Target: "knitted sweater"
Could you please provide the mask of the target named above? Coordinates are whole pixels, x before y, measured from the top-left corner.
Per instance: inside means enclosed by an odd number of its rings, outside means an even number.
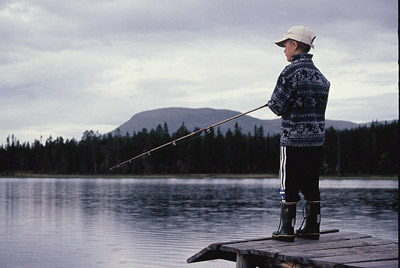
[[[268,103],[268,107],[278,116],[282,116],[281,133],[280,142],[281,146],[308,147],[313,146],[322,146],[325,138],[325,114],[328,98],[330,83],[316,67],[312,60],[312,55],[307,53],[294,55],[290,64],[284,68],[277,81],[276,86]]]

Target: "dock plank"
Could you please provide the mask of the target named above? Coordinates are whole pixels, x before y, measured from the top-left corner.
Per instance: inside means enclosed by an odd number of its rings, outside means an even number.
[[[354,263],[365,262],[374,262],[379,261],[394,260],[398,259],[398,252],[380,252],[375,254],[371,253],[354,254],[348,255],[335,256],[318,258],[309,258],[309,264],[318,267],[326,268],[333,267],[337,267],[341,266],[342,267],[346,265],[354,265]]]
[[[342,266],[345,268],[394,268],[399,267],[399,260],[388,260],[384,261],[379,261],[365,262],[361,262],[349,264]]]
[[[283,247],[278,250],[279,254],[283,254],[287,255],[294,254],[303,254],[304,256],[309,254],[312,255],[328,252],[339,252],[339,250],[345,251],[354,248],[367,247],[372,246],[376,246],[393,245],[393,242],[387,240],[377,239],[371,237],[369,238],[365,238],[350,240],[344,240],[334,241],[319,243],[307,244],[307,247],[296,245]],[[256,250],[261,250],[256,248],[252,253],[256,254]]]
[[[206,247],[191,257],[187,259],[187,263],[192,263],[206,261],[219,259],[236,262],[236,253],[220,251],[220,250],[207,247]]]
[[[361,254],[395,252],[398,250],[398,246],[392,243],[391,244],[381,245],[365,246],[345,248],[340,248],[324,249],[312,251],[304,251],[290,252],[278,253],[276,258],[287,262],[292,262],[308,264],[312,264],[311,258],[312,259],[330,257],[338,257],[342,260],[344,255],[345,256],[349,255],[358,256]]]
[[[320,236],[320,240],[311,240],[296,238],[294,242],[286,242],[274,240],[270,237],[255,239],[238,240],[234,241],[211,244],[207,247],[187,260],[188,263],[195,262],[218,259],[222,259],[236,262],[242,260],[242,267],[317,267],[328,268],[345,267],[350,268],[361,267],[365,268],[372,267],[382,268],[393,267],[398,267],[398,242],[389,240],[376,238],[363,234],[351,232],[339,232],[328,232]],[[243,263],[251,263],[251,265],[243,265]]]
[[[299,250],[304,250],[304,245],[307,245],[307,249],[321,248],[321,246],[326,245],[331,245],[333,246],[338,244],[338,242],[351,240],[354,239],[370,238],[371,236],[362,234],[352,233],[329,233],[321,236],[320,240],[316,240],[311,242],[310,244],[310,240],[297,238],[295,243],[278,241],[271,238],[259,241],[254,241],[235,243],[220,246],[220,249],[225,251],[238,253],[241,254],[252,254],[269,257],[273,257],[275,254],[287,249],[293,250],[297,248]]]

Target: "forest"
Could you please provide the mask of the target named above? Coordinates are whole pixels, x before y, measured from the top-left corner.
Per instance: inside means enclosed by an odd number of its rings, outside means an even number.
[[[170,136],[167,123],[150,130],[143,129],[130,135],[121,135],[121,133],[102,135],[96,131],[88,130],[84,132],[81,140],[48,137],[46,141],[36,140],[32,143],[19,141],[14,135],[7,137],[5,144],[0,146],[0,175],[31,174],[99,175],[114,174],[129,175],[186,174],[277,174],[279,169],[279,135],[265,135],[262,127],[254,126],[254,133],[243,133],[238,123],[224,134],[218,129],[212,129],[170,145],[143,157],[114,169],[108,170],[117,164],[165,143],[169,142],[190,133],[184,124]],[[341,130],[327,129],[323,157],[321,165],[321,174],[342,176],[349,175],[397,175],[399,158],[398,153],[398,121],[391,122],[374,122],[368,126],[360,126],[356,128]]]

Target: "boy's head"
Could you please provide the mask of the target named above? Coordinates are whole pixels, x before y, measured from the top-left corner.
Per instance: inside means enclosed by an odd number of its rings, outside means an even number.
[[[281,47],[285,47],[285,53],[288,61],[290,61],[291,57],[296,54],[304,53],[305,52],[309,52],[310,48],[314,48],[313,42],[316,37],[314,33],[310,28],[303,26],[294,26],[287,31],[283,37],[275,41],[275,44]]]

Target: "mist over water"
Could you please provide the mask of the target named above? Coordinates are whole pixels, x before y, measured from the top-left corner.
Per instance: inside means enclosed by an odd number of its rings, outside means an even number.
[[[213,242],[269,236],[279,225],[279,183],[277,179],[100,179],[0,179],[0,267],[44,267],[195,267],[234,267],[233,263],[221,260],[187,265],[186,259]],[[322,229],[338,228],[342,231],[353,231],[398,241],[398,181],[388,180],[321,180],[322,216]],[[301,201],[297,213],[297,227],[302,223]]]

